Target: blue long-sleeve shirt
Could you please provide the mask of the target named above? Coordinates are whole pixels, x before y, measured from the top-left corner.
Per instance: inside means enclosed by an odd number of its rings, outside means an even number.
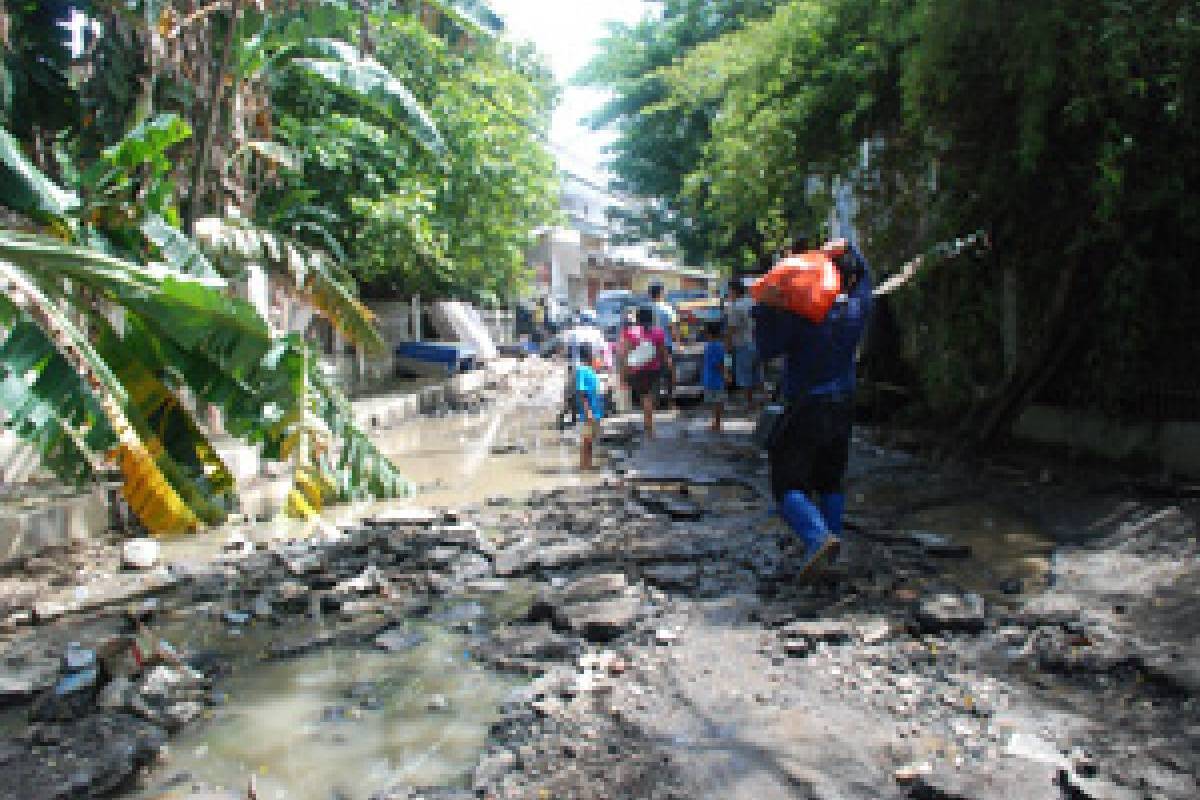
[[[781,392],[788,399],[828,396],[850,396],[856,384],[855,354],[865,329],[872,303],[872,285],[869,266],[865,258],[855,245],[849,247],[849,257],[856,262],[859,279],[849,293],[839,297],[823,322],[815,323],[797,314],[761,304],[755,307],[755,338],[759,356],[765,361],[781,355],[786,356]]]

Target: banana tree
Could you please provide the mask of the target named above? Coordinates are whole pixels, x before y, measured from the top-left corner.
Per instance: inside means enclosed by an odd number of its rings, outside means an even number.
[[[41,233],[0,231],[0,322],[8,330],[0,345],[0,398],[8,426],[37,448],[45,466],[68,481],[88,481],[113,466],[120,470],[126,498],[145,526],[154,533],[176,533],[219,522],[236,502],[234,481],[193,414],[189,400],[220,407],[230,433],[260,445],[266,458],[287,458],[315,426],[331,432],[326,442],[304,451],[309,462],[299,465],[292,507],[305,513],[326,496],[397,496],[408,489],[391,463],[366,442],[336,391],[313,379],[312,360],[301,336],[275,334],[251,304],[230,297],[228,283],[189,239],[156,214],[153,225],[116,201],[123,181],[119,157],[139,146],[128,142],[110,152],[111,175],[98,183],[109,186],[92,205],[56,185],[26,160],[13,139],[0,128],[0,188],[18,186],[22,191],[0,192],[0,203],[28,215]],[[160,261],[145,263],[113,253],[131,252],[130,242]]]

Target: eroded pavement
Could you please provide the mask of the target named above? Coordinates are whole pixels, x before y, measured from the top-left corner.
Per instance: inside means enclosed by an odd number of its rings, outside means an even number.
[[[0,797],[244,798],[251,774],[260,796],[328,800],[478,797],[517,798],[1193,798],[1200,795],[1196,507],[1188,498],[1140,496],[1118,483],[996,463],[937,468],[866,433],[854,441],[847,559],[816,580],[802,580],[783,553],[789,534],[765,512],[765,462],[749,443],[749,420],[735,418],[724,435],[712,436],[698,414],[664,418],[658,441],[643,444],[631,419],[606,423],[607,473],[586,484],[489,499],[450,510],[381,509],[318,540],[267,542],[173,574],[149,615],[175,635],[190,670],[160,666],[108,681],[48,715],[40,700],[63,673],[58,659],[69,641],[93,642],[120,632],[120,615],[76,612],[6,634],[9,671],[42,669],[41,686],[11,700]],[[339,654],[323,672],[331,697],[295,713],[296,747],[333,765],[301,786],[286,779],[287,761],[213,771],[205,735],[233,719],[249,738],[237,676],[327,652]],[[436,772],[413,767],[439,749],[398,731],[445,732],[459,724],[461,749]],[[121,731],[109,753],[93,753],[98,730]],[[338,675],[384,654],[401,654],[360,676]],[[368,735],[382,742],[366,756],[359,754]],[[26,723],[30,699],[43,721]]]

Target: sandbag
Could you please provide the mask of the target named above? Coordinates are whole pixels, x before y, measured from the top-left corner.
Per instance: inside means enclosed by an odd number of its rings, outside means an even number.
[[[810,251],[782,260],[751,287],[751,295],[756,302],[781,308],[800,315],[816,323],[822,322],[829,312],[842,289],[841,274],[833,260],[834,253],[822,251]]]

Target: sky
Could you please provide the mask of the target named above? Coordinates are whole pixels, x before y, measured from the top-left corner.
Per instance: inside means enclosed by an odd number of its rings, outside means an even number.
[[[604,131],[593,132],[579,120],[604,103],[608,94],[601,90],[569,86],[570,81],[577,71],[587,63],[596,51],[596,41],[606,34],[607,21],[635,22],[654,6],[645,0],[489,0],[489,5],[505,19],[509,37],[531,41],[545,55],[563,91],[554,119],[551,137],[554,152],[562,167],[597,182],[607,183],[603,148],[612,141],[612,134]]]

